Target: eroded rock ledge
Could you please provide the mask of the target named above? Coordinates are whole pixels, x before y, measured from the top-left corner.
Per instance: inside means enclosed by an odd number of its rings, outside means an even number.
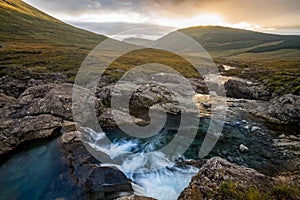
[[[253,195],[255,200],[265,197],[262,195],[269,195],[270,199],[281,199],[276,192],[278,188],[285,187],[296,194],[288,194],[281,198],[295,199],[299,199],[300,191],[299,187],[300,185],[300,177],[298,172],[295,172],[292,176],[291,174],[287,175],[287,174],[275,177],[269,177],[262,174],[253,169],[248,168],[231,163],[219,157],[215,157],[206,161],[206,162],[200,169],[197,175],[193,177],[189,185],[180,195],[178,199],[181,200],[193,199],[191,200],[214,199],[236,199],[240,197],[243,199],[247,199],[248,195]]]

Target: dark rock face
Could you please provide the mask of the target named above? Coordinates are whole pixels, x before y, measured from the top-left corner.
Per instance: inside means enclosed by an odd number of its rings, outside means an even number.
[[[0,155],[7,153],[15,149],[19,144],[35,139],[39,139],[48,137],[54,134],[55,130],[60,126],[61,120],[60,118],[45,114],[35,116],[27,116],[23,118],[17,119],[13,119],[1,121],[0,126]]]
[[[130,180],[119,170],[113,167],[105,167],[99,166],[100,162],[93,157],[91,155],[82,143],[82,138],[85,136],[79,131],[75,131],[75,124],[70,123],[67,125],[63,125],[64,129],[66,129],[60,140],[60,144],[63,154],[63,158],[69,166],[70,170],[70,176],[74,183],[78,186],[84,189],[88,198],[93,199],[112,199],[116,198],[120,195],[129,195],[133,194],[133,191]]]
[[[67,82],[67,76],[63,74],[59,73],[54,73],[46,74],[40,73],[42,74],[36,74],[34,79],[17,79],[11,76],[4,76],[0,78],[0,93],[3,93],[9,96],[15,97],[16,98],[20,96],[28,87],[36,86],[45,84],[54,83],[58,84]]]
[[[61,124],[64,120],[71,121],[73,120],[72,105],[72,101],[73,85],[68,83],[58,84],[49,83],[51,84],[33,86],[28,88],[16,99],[4,94],[0,95],[0,98],[4,100],[0,109],[0,134],[1,132],[0,143],[1,148],[0,155],[7,153],[15,148],[22,143],[34,139],[45,138],[53,135],[55,130],[59,128]],[[85,110],[81,111],[82,117],[82,123],[89,121],[88,115],[90,110]],[[83,103],[88,104],[92,101],[96,101],[95,98],[86,97]],[[96,108],[90,108],[93,109],[100,109],[101,105],[97,100],[96,104]]]
[[[38,115],[44,113],[50,114],[67,120],[72,120],[72,92],[73,84],[63,84],[59,85],[55,84],[48,84],[46,85],[42,85],[31,87],[24,91],[19,97],[17,102],[19,106],[17,110],[16,117],[23,117],[27,115]]]
[[[255,84],[251,84],[246,82],[231,79],[226,82],[225,82],[224,86],[226,91],[226,96],[234,98],[240,98],[258,100],[269,100],[271,96],[271,94],[267,89],[266,87]]]
[[[295,124],[300,122],[300,96],[289,94],[288,94],[281,97],[276,97],[274,98],[264,106],[261,106],[251,111],[255,116],[261,117],[265,119],[270,122],[282,124]]]
[[[193,177],[189,185],[180,195],[178,199],[182,200],[189,199],[199,200],[204,199],[222,199],[222,196],[220,196],[218,189],[224,182],[228,181],[232,181],[238,185],[242,188],[246,189],[252,186],[258,187],[263,190],[266,190],[272,186],[272,179],[252,169],[230,163],[227,161],[218,157],[214,157],[214,158],[207,160],[205,164],[201,167],[197,175]]]
[[[296,123],[300,122],[300,96],[292,95],[293,94],[288,94],[281,97],[278,97],[271,100],[268,109],[268,113],[269,115],[278,119],[282,121],[292,123]]]

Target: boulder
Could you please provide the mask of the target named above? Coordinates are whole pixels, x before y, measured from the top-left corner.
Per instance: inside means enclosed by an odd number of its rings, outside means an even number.
[[[60,140],[60,145],[62,152],[64,162],[67,163],[70,173],[70,178],[73,183],[84,190],[86,194],[88,199],[113,199],[125,195],[132,195],[133,191],[131,183],[129,179],[118,169],[114,167],[100,166],[101,162],[94,158],[89,152],[83,144],[83,139],[85,136],[82,132],[77,130],[73,131],[72,123],[67,123],[67,127],[64,125],[62,125],[62,130],[65,130]]]
[[[270,122],[274,123],[283,124],[299,124],[300,122],[300,96],[289,94],[287,94],[281,97],[277,97],[273,98],[270,102],[264,104],[264,105],[260,106],[255,109],[251,110],[252,111],[250,112],[256,116],[263,118]]]
[[[239,187],[239,190],[246,190],[252,187],[256,187],[263,191],[267,191],[272,185],[272,179],[264,175],[257,172],[256,170],[233,164],[223,159],[218,157],[214,157],[206,161],[206,162],[200,169],[197,175],[193,177],[188,187],[183,190],[178,199],[180,200],[193,199],[197,200],[206,199],[223,199],[222,195],[219,190],[221,185],[229,182],[233,183]]]
[[[299,123],[300,121],[300,96],[289,94],[288,94],[281,97],[277,97],[271,100],[267,111],[269,115],[280,120],[284,122],[291,123]]]
[[[227,97],[238,98],[250,99],[257,100],[269,100],[271,96],[271,94],[265,86],[262,86],[258,84],[249,83],[245,81],[236,80],[232,79],[229,79],[224,85],[226,91],[226,95]]]
[[[23,118],[17,119],[13,119],[1,121],[0,126],[0,156],[5,154],[13,150],[17,147],[22,143],[27,142],[31,140],[45,138],[51,136],[55,134],[55,130],[59,127],[61,123],[61,119],[57,117],[51,115],[45,114],[34,116],[27,116]]]
[[[61,73],[42,73],[38,74],[33,74],[35,75],[30,74],[35,78],[24,77],[21,79],[14,78],[14,76],[7,75],[0,78],[0,93],[3,93],[9,96],[15,97],[16,98],[20,96],[27,88],[35,86],[53,83],[59,84],[67,82],[67,76]],[[17,72],[21,73],[23,72],[19,72],[17,69]]]
[[[243,153],[248,152],[249,152],[249,148],[243,144],[240,144],[239,149],[239,151]]]
[[[3,106],[0,110],[0,120],[1,124],[0,129],[1,137],[0,142],[1,148],[0,155],[7,153],[15,148],[20,144],[34,139],[45,138],[53,135],[55,130],[60,128],[61,122],[65,120],[68,121],[73,121],[72,104],[73,85],[68,83],[58,84],[49,83],[51,84],[39,85],[27,88],[17,99],[8,96],[4,94],[0,95],[0,97],[4,100]],[[91,112],[98,112],[102,107],[95,97],[87,95],[82,100],[76,108],[79,109],[80,117],[78,120],[84,124],[86,124],[90,121],[89,117]],[[91,105],[91,101],[96,101],[96,107],[94,108],[86,106],[82,108],[80,105]],[[79,87],[75,87],[75,89],[80,89]]]

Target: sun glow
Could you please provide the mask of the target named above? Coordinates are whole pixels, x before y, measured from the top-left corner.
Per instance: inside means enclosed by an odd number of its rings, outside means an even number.
[[[180,28],[188,27],[192,26],[207,25],[217,25],[221,26],[225,25],[224,19],[219,16],[214,14],[202,14],[192,18],[182,19],[175,19],[167,18],[169,19],[164,18],[162,19],[158,19],[155,21],[157,24],[164,25],[172,26]]]

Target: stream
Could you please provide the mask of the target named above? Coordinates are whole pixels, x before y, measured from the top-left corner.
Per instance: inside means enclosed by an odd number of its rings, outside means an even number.
[[[121,158],[122,162],[119,166],[111,163],[103,163],[102,166],[113,166],[117,167],[130,179],[137,185],[136,192],[138,194],[163,200],[176,199],[184,188],[187,187],[191,179],[197,172],[198,168],[191,166],[177,164],[185,160],[192,159],[198,159],[198,153],[210,121],[209,118],[201,118],[200,123],[198,127],[193,127],[185,126],[187,130],[197,128],[197,135],[187,151],[179,158],[170,158],[158,150],[176,136],[177,121],[176,117],[168,122],[163,130],[151,138],[145,139],[141,139],[126,137],[121,130],[108,130],[104,132],[97,133],[90,129],[86,128],[85,132],[91,136],[90,144],[95,150],[103,152],[112,158]],[[229,109],[227,113],[227,118],[220,139],[207,158],[218,156],[226,159],[231,162],[253,168],[265,174],[272,175],[278,172],[288,170],[295,164],[297,156],[289,151],[274,145],[274,139],[282,137],[282,136],[297,135],[297,127],[291,127],[273,126],[258,119],[249,114],[245,105],[254,101],[239,100],[231,99],[229,105]],[[13,155],[0,166],[0,199],[54,199],[58,198],[71,199],[79,197],[81,193],[81,189],[70,185],[64,177],[68,172],[68,168],[61,161],[61,155],[56,138],[48,142],[31,146]],[[239,151],[239,144],[244,144],[249,148],[249,152],[243,153]],[[113,143],[106,145],[101,145],[101,140],[107,136]],[[127,157],[128,152],[134,153]]]

